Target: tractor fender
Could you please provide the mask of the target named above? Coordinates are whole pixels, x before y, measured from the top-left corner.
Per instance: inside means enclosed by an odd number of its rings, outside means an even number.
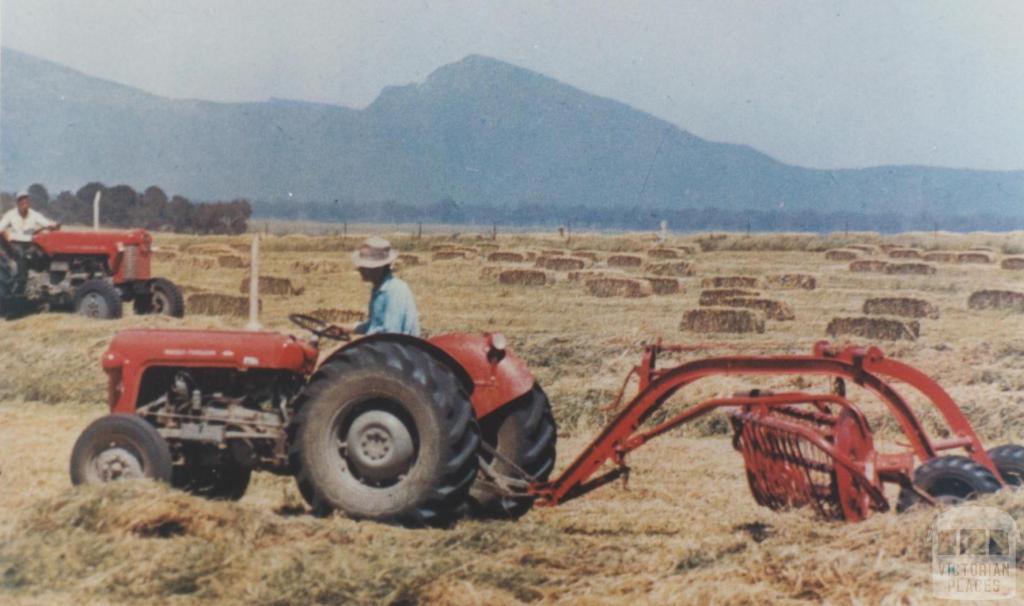
[[[534,378],[524,362],[508,351],[497,359],[487,356],[492,349],[489,336],[458,333],[438,335],[427,340],[407,335],[388,333],[380,333],[358,339],[331,353],[324,363],[349,350],[372,342],[390,342],[421,349],[453,370],[463,387],[470,396],[477,419],[481,419],[530,391],[534,384]]]

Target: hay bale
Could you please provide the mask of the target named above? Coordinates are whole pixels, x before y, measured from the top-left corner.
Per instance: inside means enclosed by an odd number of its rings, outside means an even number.
[[[461,250],[445,250],[443,251],[435,252],[433,255],[433,260],[437,261],[456,260],[463,260],[467,258],[467,256],[465,252]]]
[[[660,259],[678,259],[680,254],[679,251],[669,248],[655,248],[647,251],[648,257]]]
[[[216,257],[205,255],[188,255],[177,260],[182,266],[188,269],[194,269],[198,270],[213,269],[219,265]]]
[[[674,248],[684,255],[693,255],[697,253],[695,247],[687,245],[678,245],[674,247]]]
[[[210,243],[199,243],[187,246],[184,250],[189,254],[202,255],[232,255],[237,253],[236,249],[226,244]]]
[[[904,321],[875,317],[841,317],[832,319],[826,328],[826,334],[833,337],[843,334],[856,336],[869,339],[894,340],[916,340],[920,333],[920,327],[918,321]]]
[[[647,272],[657,276],[665,276],[686,277],[694,275],[694,271],[691,264],[687,261],[667,261],[669,262],[656,263],[648,265]]]
[[[545,271],[534,269],[505,269],[498,274],[498,279],[499,283],[507,285],[530,286],[543,286],[554,283],[553,278]]]
[[[879,247],[883,252],[887,254],[893,250],[907,247],[903,245],[895,243],[884,243],[879,245]]]
[[[859,251],[848,249],[835,249],[826,251],[825,256],[827,260],[841,261],[854,260],[859,257]]]
[[[620,278],[629,278],[627,274],[618,271],[596,270],[590,270],[572,271],[567,274],[568,281],[573,282],[579,282],[584,281],[590,278],[601,278],[605,277]]]
[[[817,285],[816,279],[813,275],[792,273],[790,274],[780,274],[770,275],[765,278],[765,283],[767,287],[781,289],[791,289],[814,290]]]
[[[637,268],[643,265],[643,257],[638,255],[626,254],[617,254],[609,256],[607,263],[609,267]]]
[[[757,297],[760,293],[756,291],[737,289],[713,289],[702,291],[699,298],[699,305],[704,306],[716,306],[725,300],[740,297]]]
[[[200,293],[188,295],[186,306],[190,315],[211,315],[245,317],[249,315],[249,298],[245,297],[218,293]],[[262,309],[262,301],[258,304]]]
[[[676,294],[681,291],[681,286],[678,278],[666,277],[646,277],[642,278],[650,284],[655,295],[665,295]]]
[[[261,294],[276,295],[301,295],[304,291],[304,287],[298,287],[293,284],[289,278],[260,275],[258,282],[259,290]],[[245,276],[240,283],[240,292],[244,294],[249,292],[250,276]]]
[[[1009,257],[1004,259],[1000,264],[1000,268],[1008,270],[1024,270],[1024,257]]]
[[[488,262],[511,263],[522,263],[527,261],[526,257],[523,253],[508,251],[496,251],[487,255],[486,259]]]
[[[571,251],[570,256],[584,259],[595,263],[598,259],[598,255],[595,251],[579,250],[577,251]]]
[[[780,321],[790,321],[795,319],[795,315],[791,307],[786,303],[770,299],[746,297],[723,298],[719,304],[724,307],[738,307],[757,310],[763,312],[768,319]]]
[[[926,300],[913,298],[899,297],[886,297],[884,298],[870,298],[865,301],[863,307],[863,313],[870,315],[881,315],[917,318],[924,318],[939,319],[939,309]]]
[[[345,324],[355,322],[362,322],[366,320],[367,315],[365,311],[344,309],[321,308],[308,312],[306,315],[312,316],[333,324]]]
[[[702,279],[702,287],[716,289],[730,288],[751,289],[758,288],[758,278],[749,276],[716,276]]]
[[[924,261],[942,263],[952,263],[956,261],[957,253],[950,251],[932,251],[924,254],[922,258]]]
[[[934,266],[922,263],[903,263],[901,264],[888,264],[885,269],[885,274],[902,274],[925,275],[930,275],[935,274],[937,270]]]
[[[248,261],[240,255],[232,254],[230,255],[221,255],[217,257],[219,267],[224,268],[233,268],[231,269],[247,268],[249,265]]]
[[[765,329],[765,320],[761,314],[745,309],[725,309],[705,307],[688,311],[684,315],[680,324],[680,330],[702,333],[763,333]]]
[[[484,265],[480,271],[480,278],[484,281],[495,281],[500,273],[509,267],[505,265],[496,264],[494,265]]]
[[[888,251],[888,255],[890,258],[909,259],[921,259],[921,254],[919,250],[908,248],[896,248]]]
[[[587,263],[583,259],[565,256],[542,256],[536,260],[535,266],[541,268],[558,271],[574,271],[583,269]]]
[[[990,309],[1010,310],[1020,312],[1024,312],[1024,293],[1014,291],[1000,290],[982,290],[972,293],[968,300],[968,308],[977,310]]]
[[[159,262],[168,262],[176,260],[178,257],[178,253],[174,251],[164,250],[155,250],[152,254],[153,260]]]
[[[994,262],[994,258],[990,253],[982,251],[968,251],[957,255],[956,262],[959,264],[990,264]]]
[[[420,256],[414,254],[406,253],[402,253],[397,257],[396,263],[402,266],[417,266],[423,264]]]
[[[875,260],[857,260],[849,263],[849,271],[854,272],[866,272],[885,273],[889,264],[885,261]]]
[[[326,259],[306,259],[294,261],[290,266],[292,271],[299,274],[322,273],[341,273],[349,269],[351,265],[336,260]]]
[[[650,296],[653,292],[653,288],[651,284],[645,281],[626,277],[600,277],[596,278],[590,278],[585,281],[586,288],[590,295],[597,297],[615,297],[638,298]]]

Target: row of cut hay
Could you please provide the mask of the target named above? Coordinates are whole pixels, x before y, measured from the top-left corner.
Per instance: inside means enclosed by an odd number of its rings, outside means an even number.
[[[217,258],[219,268],[238,269],[247,268],[249,265],[248,259],[236,254],[232,254],[228,255],[219,255]]]
[[[699,300],[699,305],[704,306],[717,306],[723,301],[739,297],[757,297],[761,294],[757,291],[738,289],[711,289],[709,290],[704,290],[700,293]]]
[[[571,256],[587,260],[591,262],[596,262],[599,258],[598,252],[587,250],[577,250],[569,252],[569,256]]]
[[[875,246],[866,244],[852,244],[845,247],[845,248],[869,255],[874,254],[877,250]]]
[[[540,256],[535,263],[535,267],[557,271],[575,271],[582,270],[586,265],[586,261],[580,258],[564,256]]]
[[[723,298],[712,304],[725,307],[737,307],[757,310],[763,312],[768,319],[780,321],[791,321],[795,319],[795,315],[791,307],[786,303],[770,299],[751,297],[733,297],[729,298]]]
[[[305,291],[304,287],[294,285],[290,279],[282,277],[260,275],[258,281],[258,286],[260,294],[275,295],[300,295]],[[250,276],[246,276],[241,280],[239,289],[242,294],[249,293],[250,283]]]
[[[498,244],[491,242],[487,242],[485,243],[479,243],[475,245],[481,254],[486,255],[497,251],[501,248]]]
[[[218,268],[218,258],[213,256],[205,255],[186,255],[175,260],[176,265],[184,269],[193,270],[206,270]]]
[[[237,253],[238,250],[227,244],[209,243],[194,243],[185,247],[184,251],[191,255],[232,255]]]
[[[922,275],[932,275],[936,273],[937,269],[932,265],[921,263],[891,263],[886,266],[884,270],[886,274]]]
[[[956,261],[959,264],[989,264],[994,263],[994,256],[990,253],[982,251],[970,251],[957,254]]]
[[[922,299],[899,297],[887,297],[885,298],[870,298],[865,301],[863,307],[863,313],[867,315],[874,315],[895,316],[915,318],[924,318],[939,319],[939,309],[931,303]]]
[[[647,251],[647,256],[651,258],[660,259],[679,259],[682,252],[671,248],[655,248]]]
[[[770,275],[765,278],[765,283],[768,288],[784,290],[814,290],[817,286],[817,281],[815,277],[807,274],[788,273],[786,274],[780,274]]]
[[[554,276],[548,272],[537,269],[520,269],[505,269],[499,272],[497,276],[499,283],[505,285],[530,286],[544,286],[556,283],[555,282]]]
[[[677,278],[669,277],[662,277],[646,276],[642,278],[649,283],[654,295],[668,295],[680,293],[682,289],[680,282]]]
[[[920,325],[916,320],[904,321],[894,319],[875,317],[838,317],[832,319],[826,327],[826,334],[832,337],[836,337],[840,335],[850,335],[868,339],[893,340],[916,340],[920,334]]]
[[[1024,257],[1009,257],[1002,260],[1000,267],[1007,270],[1024,270]]]
[[[761,313],[745,309],[738,309],[706,307],[687,311],[683,316],[680,325],[680,330],[701,333],[763,333],[765,329],[765,318]]]
[[[686,261],[666,261],[668,262],[654,263],[648,265],[646,269],[647,273],[657,276],[688,277],[694,275],[694,270],[691,264]]]
[[[921,253],[919,250],[910,248],[896,248],[888,251],[888,257],[896,259],[921,259]]]
[[[189,314],[196,315],[208,315],[246,317],[249,313],[249,298],[245,297],[218,293],[209,293],[199,292],[188,296],[186,306]],[[262,300],[258,304],[262,309]]]
[[[859,251],[850,249],[834,249],[825,252],[825,257],[827,260],[842,261],[854,260],[859,258]]]
[[[628,254],[616,254],[608,257],[607,262],[608,267],[637,268],[643,266],[644,258],[638,255]]]
[[[750,276],[717,276],[702,279],[701,284],[703,288],[720,289],[730,288],[747,289],[754,289],[758,288],[758,278]]]
[[[486,257],[486,261],[500,263],[522,263],[527,262],[527,258],[525,254],[521,252],[507,251],[497,251],[489,253]]]
[[[855,260],[849,264],[848,270],[852,272],[863,273],[871,272],[872,273],[884,273],[889,264],[888,262],[879,260]]]
[[[291,270],[296,273],[301,274],[324,273],[341,273],[347,271],[352,267],[350,264],[335,260],[329,259],[305,259],[294,261],[291,265]]]
[[[585,280],[585,286],[589,294],[596,297],[613,297],[640,298],[650,296],[653,292],[652,284],[642,280],[624,277],[593,277]]]
[[[366,312],[357,310],[328,308],[320,308],[309,312],[305,314],[314,317],[329,323],[338,324],[344,324],[354,322],[361,322],[366,320]]]
[[[978,310],[990,309],[1009,310],[1020,312],[1024,312],[1024,293],[1014,291],[1000,290],[981,290],[971,294],[968,300],[968,308]]]

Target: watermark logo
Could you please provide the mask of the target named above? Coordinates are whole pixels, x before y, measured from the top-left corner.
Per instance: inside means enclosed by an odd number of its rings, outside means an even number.
[[[944,511],[936,519],[931,531],[933,590],[935,597],[953,600],[1004,600],[1016,596],[1016,548],[1019,537],[1017,525],[1012,517],[1005,512],[995,508],[964,505]]]

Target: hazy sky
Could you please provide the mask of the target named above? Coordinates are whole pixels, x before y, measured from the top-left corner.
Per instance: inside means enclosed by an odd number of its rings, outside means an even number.
[[[733,1],[490,2],[419,0],[362,2],[338,0],[0,0],[1,43],[99,76],[167,96],[232,101],[278,97],[330,102],[360,108],[371,102],[383,86],[419,81],[439,66],[473,53],[496,57],[642,109],[708,139],[749,144],[781,160],[810,167],[858,167],[883,164],[924,164],[971,168],[1024,169],[1024,1]]]

